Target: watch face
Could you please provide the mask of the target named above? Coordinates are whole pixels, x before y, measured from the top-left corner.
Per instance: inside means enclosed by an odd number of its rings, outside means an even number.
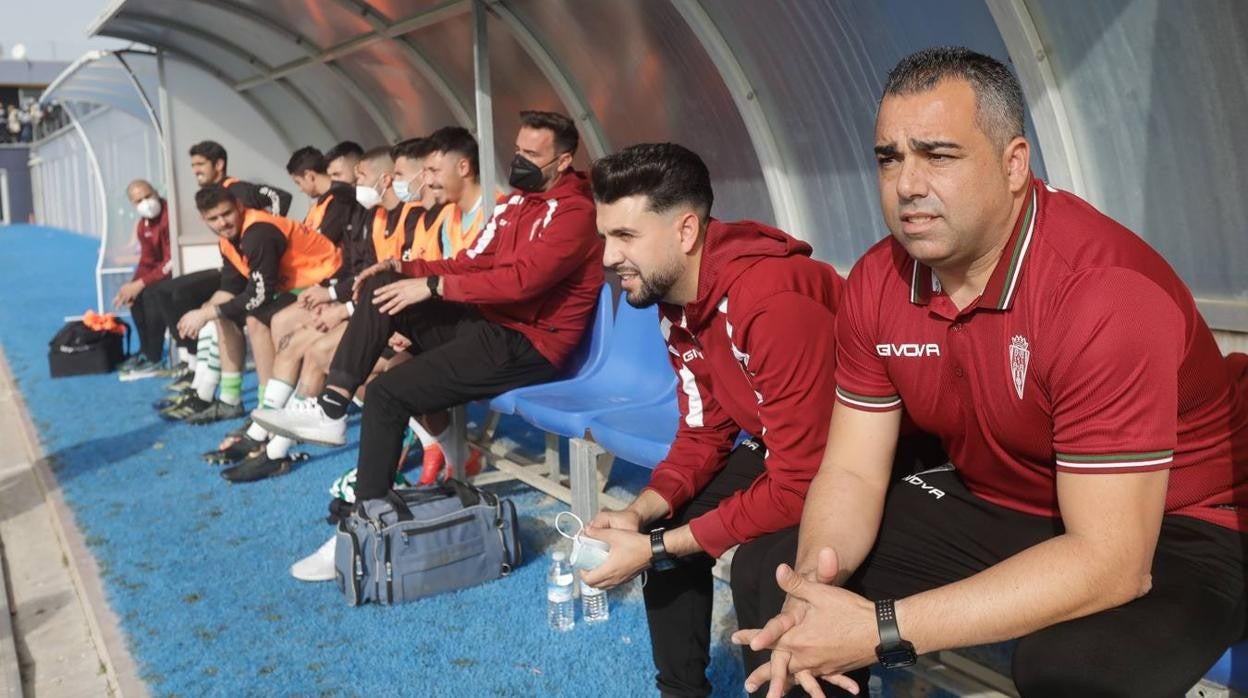
[[[908,667],[913,665],[917,662],[917,657],[911,644],[903,641],[901,645],[885,650],[877,649],[877,657],[881,665],[887,669],[891,669]]]

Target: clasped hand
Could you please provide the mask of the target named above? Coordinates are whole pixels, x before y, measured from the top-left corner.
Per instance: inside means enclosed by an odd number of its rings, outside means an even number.
[[[832,584],[839,569],[836,554],[831,548],[824,548],[819,553],[815,572],[805,576],[782,564],[776,570],[777,583],[789,595],[781,612],[759,629],[742,629],[733,634],[732,641],[757,651],[772,649],[771,659],[747,677],[745,687],[750,693],[769,682],[767,698],[781,698],[796,682],[812,696],[824,697],[816,677],[856,695],[861,688],[842,672],[868,665],[875,660],[873,647],[878,641],[873,604],[864,598]]]

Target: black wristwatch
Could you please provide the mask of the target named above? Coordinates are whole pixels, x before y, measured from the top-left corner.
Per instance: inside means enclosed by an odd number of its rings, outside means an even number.
[[[917,657],[913,645],[901,638],[899,628],[897,624],[893,598],[875,602],[875,607],[880,643],[875,649],[878,661],[886,669],[902,668],[912,666],[916,663]]]
[[[438,290],[440,280],[439,276],[434,275],[427,277],[427,284],[432,298],[437,299],[441,299],[442,297]]]
[[[667,552],[663,537],[665,532],[665,528],[656,528],[650,532],[650,539],[652,552],[651,563],[651,567],[657,571],[666,571],[672,569],[676,564],[675,559]]]

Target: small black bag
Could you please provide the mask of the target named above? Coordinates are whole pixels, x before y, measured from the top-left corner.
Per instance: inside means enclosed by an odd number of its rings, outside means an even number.
[[[122,335],[116,332],[95,330],[90,328],[81,321],[69,321],[60,329],[49,343],[49,367],[51,377],[57,377],[112,372],[125,358],[130,338],[130,327],[125,323],[125,345]]]

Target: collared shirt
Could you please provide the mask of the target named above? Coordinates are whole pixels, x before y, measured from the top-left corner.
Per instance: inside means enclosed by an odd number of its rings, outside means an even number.
[[[1241,514],[1248,496],[1248,382],[1235,382],[1187,287],[1162,257],[1135,235],[1073,195],[1034,181],[1000,259],[982,295],[963,310],[957,309],[929,268],[913,259],[891,237],[875,245],[853,268],[838,325],[837,400],[851,407],[872,412],[903,408],[919,428],[937,435],[973,493],[996,504],[1033,515],[1058,516],[1055,473],[1121,473],[1171,469],[1166,509],[1230,528],[1248,529]]]

